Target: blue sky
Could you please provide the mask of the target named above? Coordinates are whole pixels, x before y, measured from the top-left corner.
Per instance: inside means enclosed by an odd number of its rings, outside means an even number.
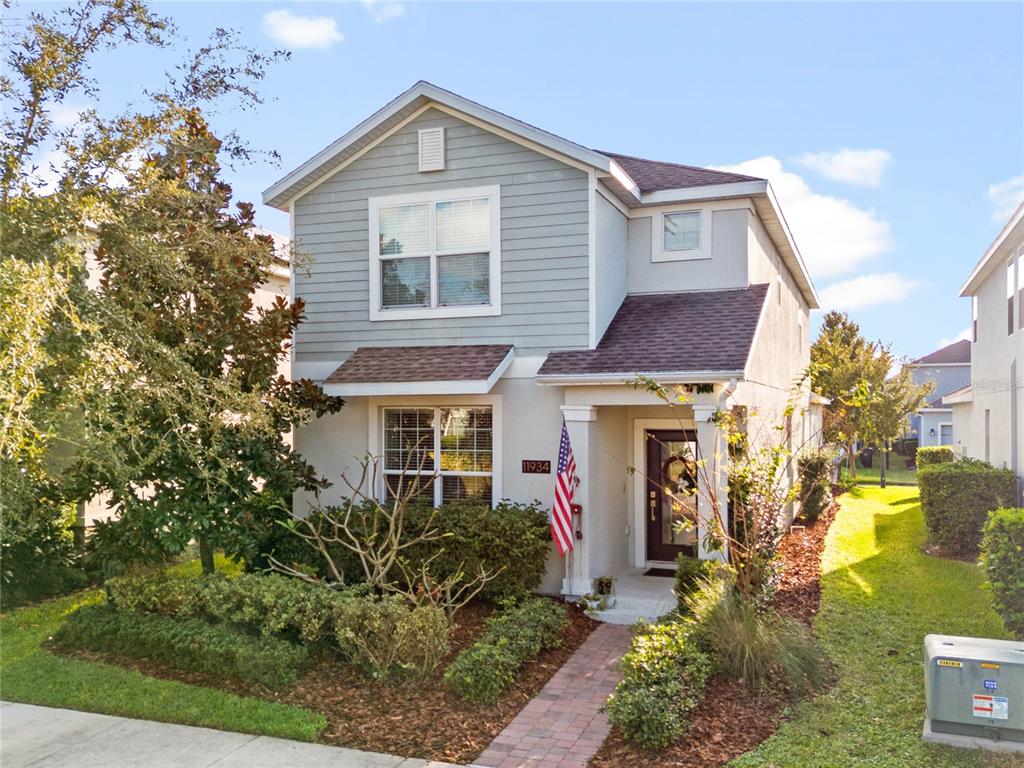
[[[155,6],[197,44],[214,25],[235,27],[249,45],[292,49],[292,60],[277,67],[262,87],[268,102],[256,112],[220,115],[217,126],[236,129],[259,147],[280,152],[282,166],[258,165],[230,172],[238,196],[258,202],[261,190],[421,78],[590,147],[698,165],[731,166],[770,177],[820,292],[829,305],[847,309],[868,335],[891,342],[898,353],[918,357],[967,329],[970,309],[957,290],[1024,192],[1024,4],[847,4],[381,3],[162,3]],[[103,106],[114,110],[166,67],[175,53],[136,50],[107,53],[100,65]],[[285,215],[260,205],[260,223],[286,233]]]

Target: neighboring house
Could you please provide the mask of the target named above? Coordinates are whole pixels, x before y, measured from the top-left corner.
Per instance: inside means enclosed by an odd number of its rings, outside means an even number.
[[[1024,471],[1020,454],[1024,440],[1024,427],[1021,377],[1024,364],[1024,203],[1015,212],[975,267],[961,290],[960,295],[972,299],[972,370],[970,386],[943,397],[943,404],[953,408],[954,438],[964,455],[988,461],[996,466],[1011,468],[1020,479]]]
[[[334,502],[347,490],[339,475],[357,479],[360,457],[383,457],[371,491],[383,499],[394,488],[413,448],[422,447],[422,495],[436,504],[460,498],[551,502],[563,419],[567,424],[579,476],[576,549],[566,563],[553,553],[543,591],[585,594],[597,575],[627,576],[657,564],[672,564],[680,553],[710,558],[698,535],[674,531],[674,519],[693,510],[673,511],[662,489],[679,478],[687,451],[709,460],[726,450],[711,417],[721,408],[743,408],[754,440],[784,420],[787,397],[809,362],[808,315],[818,298],[767,180],[592,150],[421,81],[265,191],[263,202],[290,213],[293,239],[310,266],[294,275],[294,292],[306,301],[307,319],[298,330],[293,361],[295,375],[311,377],[348,402],[342,410],[296,430],[296,448],[335,484],[320,500]],[[690,403],[673,409],[628,383],[640,373],[692,391]],[[793,447],[814,439],[807,385],[800,389]],[[308,510],[305,498],[296,498],[296,512]],[[704,530],[707,511],[701,502],[699,527]]]
[[[926,405],[909,417],[910,435],[917,438],[919,446],[953,445],[952,407],[941,402],[943,397],[969,384],[971,367],[971,343],[967,340],[959,340],[908,364],[912,381],[916,384],[934,383],[935,387]]]

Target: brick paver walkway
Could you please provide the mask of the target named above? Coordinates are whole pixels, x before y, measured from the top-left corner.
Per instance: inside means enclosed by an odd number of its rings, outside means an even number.
[[[490,768],[583,768],[598,750],[610,730],[607,718],[600,710],[619,679],[619,660],[628,647],[630,636],[628,627],[603,623],[592,633],[563,666],[475,761],[475,765]]]

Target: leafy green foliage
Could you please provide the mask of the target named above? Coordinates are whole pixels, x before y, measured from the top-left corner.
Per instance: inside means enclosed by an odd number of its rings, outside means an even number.
[[[171,680],[150,677],[136,671],[108,664],[56,655],[44,649],[43,645],[75,609],[102,601],[102,591],[92,591],[47,601],[38,605],[4,612],[0,617],[0,672],[5,700],[166,722],[217,728],[223,730],[267,735],[312,742],[325,726],[324,716],[306,709]]]
[[[915,460],[918,468],[943,463],[950,463],[956,461],[956,455],[951,447],[947,446],[924,446],[916,449]]]
[[[391,595],[380,597],[367,595],[349,597],[341,601],[335,608],[333,616],[335,639],[345,658],[373,679],[419,678],[431,673],[449,650],[450,625],[443,610],[430,605],[411,606],[405,596]]]
[[[515,672],[524,664],[538,655],[545,649],[557,646],[560,641],[560,636],[567,623],[564,607],[544,598],[530,598],[513,607],[509,607],[488,618],[484,635],[472,646],[459,654],[445,672],[444,680],[459,695],[477,704],[492,704],[498,700],[503,690],[514,681]]]
[[[718,578],[706,581],[690,596],[689,603],[694,623],[694,637],[715,660],[717,666],[727,675],[752,687],[762,686],[775,676],[785,679],[791,692],[801,694],[819,685],[825,676],[822,655],[806,626],[795,619],[779,615],[737,592],[729,579]]]
[[[775,768],[794,766],[802,768],[886,768],[1008,768],[1019,765],[1010,755],[1004,759],[983,750],[958,750],[939,748],[921,741],[921,723],[925,706],[921,670],[922,637],[938,628],[951,635],[1001,638],[1007,636],[984,588],[984,571],[973,564],[924,554],[925,531],[916,487],[874,487],[843,494],[822,555],[821,604],[813,629],[833,667],[837,681],[828,691],[795,705],[776,734],[732,763],[733,768]]]
[[[985,524],[981,546],[982,555],[992,589],[996,609],[1000,614],[1007,629],[1019,638],[1024,640],[1024,508],[1005,508],[991,511]]]
[[[813,523],[832,504],[831,483],[831,468],[834,454],[830,451],[824,449],[805,453],[798,458],[798,468],[800,480],[800,518]]]
[[[977,554],[987,513],[1000,507],[1014,504],[1017,492],[1016,478],[1011,470],[995,468],[982,462],[972,461],[957,461],[923,466],[918,473],[921,501],[930,542],[950,552],[965,555]]]
[[[713,670],[711,660],[691,638],[692,625],[688,622],[667,622],[642,626],[634,636],[629,650],[622,659],[622,679],[605,706],[611,722],[621,729],[626,739],[649,748],[664,747],[679,739],[686,730],[689,715],[699,702],[707,679]]]
[[[142,614],[120,611],[108,606],[87,606],[71,614],[54,636],[55,645],[62,648],[109,652],[147,659],[180,669],[221,676],[227,676],[272,687],[294,682],[307,659],[307,650],[286,641],[266,637],[253,637],[224,625],[212,625],[200,619],[169,618],[155,614]]]
[[[406,583],[407,577],[416,577],[426,563],[431,574],[437,581],[442,581],[460,570],[468,574],[476,573],[481,566],[488,574],[497,574],[484,586],[481,596],[493,599],[527,595],[537,588],[545,572],[550,545],[550,525],[546,513],[539,502],[526,504],[503,501],[493,508],[488,504],[471,501],[447,503],[437,510],[421,506],[411,506],[405,509],[400,543],[407,546],[402,550],[400,561],[389,577],[406,588],[417,588],[417,584]],[[328,578],[323,558],[310,546],[297,537],[281,542],[276,558],[290,566],[301,565]],[[380,519],[365,504],[355,506],[348,520],[349,528],[357,539],[381,538]],[[357,556],[345,547],[335,545],[330,548],[331,559],[343,571],[347,584],[363,580],[365,576]],[[426,530],[436,533],[430,540],[411,543]],[[332,515],[338,516],[340,510],[332,509]]]
[[[138,573],[110,579],[106,585],[111,601],[119,610],[184,618],[199,618],[243,627],[266,636],[280,636],[308,643],[319,642],[332,636],[334,611],[341,602],[350,598],[347,593],[330,590],[324,587],[277,575],[243,574],[232,579],[217,575],[199,578],[163,570]]]

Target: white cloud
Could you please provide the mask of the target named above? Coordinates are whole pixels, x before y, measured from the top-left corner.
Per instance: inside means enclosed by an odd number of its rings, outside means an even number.
[[[820,302],[823,310],[856,311],[882,304],[902,302],[919,282],[893,272],[868,274],[829,285],[820,292]]]
[[[82,113],[88,108],[78,105],[57,104],[50,111],[49,116],[55,129],[62,130],[69,128],[80,122],[82,118]]]
[[[939,349],[961,340],[970,340],[972,337],[972,327],[968,327],[951,337],[940,338],[936,345],[936,349]]]
[[[1024,200],[1024,174],[1023,174],[999,183],[988,186],[988,198],[993,207],[992,212],[992,219],[1001,222],[1006,222],[1013,214],[1017,208]]]
[[[891,159],[890,153],[881,149],[868,149],[862,150],[842,149],[835,152],[806,153],[795,161],[817,172],[830,179],[860,186],[877,187],[881,185],[884,172]]]
[[[405,10],[404,4],[399,2],[388,2],[385,0],[362,0],[363,7],[370,15],[376,23],[381,23],[395,19],[403,15]]]
[[[814,279],[830,277],[849,272],[859,267],[861,263],[883,253],[893,247],[889,223],[879,218],[875,212],[858,207],[846,199],[813,192],[802,176],[784,169],[780,160],[770,155],[719,169],[765,178],[770,181],[798,246]]]
[[[344,40],[343,34],[338,30],[336,20],[327,16],[298,16],[287,10],[275,10],[265,14],[262,21],[263,31],[273,40],[294,48],[327,48]]]

